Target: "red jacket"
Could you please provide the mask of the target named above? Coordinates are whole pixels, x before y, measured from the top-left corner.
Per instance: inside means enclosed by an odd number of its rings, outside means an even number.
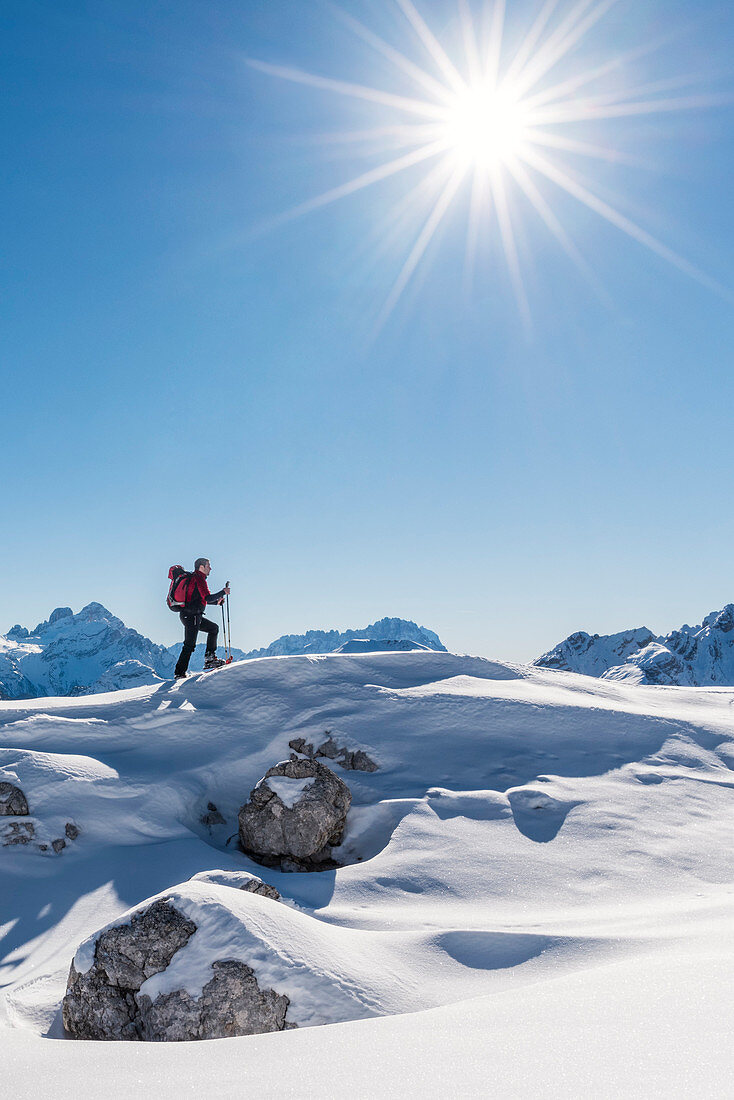
[[[189,594],[188,605],[194,610],[203,610],[206,604],[216,604],[224,595],[224,589],[214,594],[210,593],[206,578],[200,570],[196,570],[193,575],[193,588],[189,589]]]

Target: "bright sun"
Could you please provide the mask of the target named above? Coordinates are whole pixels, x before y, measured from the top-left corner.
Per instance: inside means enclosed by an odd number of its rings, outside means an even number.
[[[412,0],[391,0],[407,22],[422,60],[406,55],[349,15],[337,13],[365,43],[393,65],[403,88],[408,84],[413,94],[353,83],[252,60],[249,64],[271,75],[370,103],[375,108],[375,127],[331,137],[356,150],[362,142],[378,160],[372,168],[285,213],[279,221],[310,211],[402,173],[424,172],[396,205],[395,221],[407,210],[423,210],[423,220],[385,304],[381,321],[389,315],[425,254],[439,226],[465,182],[471,187],[468,242],[475,241],[480,220],[497,226],[521,313],[530,318],[513,221],[518,204],[508,201],[511,189],[521,197],[592,283],[594,274],[553,207],[554,196],[563,191],[617,228],[720,294],[723,289],[601,197],[590,180],[594,162],[624,160],[615,146],[603,142],[602,131],[605,120],[701,107],[718,101],[709,96],[672,97],[671,89],[684,80],[630,87],[620,82],[614,91],[608,83],[646,50],[644,46],[585,66],[578,48],[618,0],[545,0],[516,51],[507,56],[504,0],[456,0],[464,58],[456,63],[425,22]],[[583,174],[578,170],[579,158],[586,162]]]
[[[529,127],[528,116],[520,100],[510,89],[493,87],[487,83],[479,82],[456,95],[448,107],[445,128],[446,143],[460,165],[467,169],[491,170],[521,155]]]

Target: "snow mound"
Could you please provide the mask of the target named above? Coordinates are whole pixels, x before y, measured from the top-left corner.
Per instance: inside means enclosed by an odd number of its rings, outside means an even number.
[[[0,1015],[6,1080],[16,1084],[32,1065],[36,1093],[70,1095],[57,1080],[102,1082],[115,1096],[128,1095],[143,1071],[148,1085],[185,1077],[192,1090],[253,1088],[267,1075],[272,1092],[292,1092],[294,1063],[302,1095],[318,1095],[330,1088],[377,1096],[387,1078],[413,1094],[439,1090],[479,1096],[498,1073],[503,1093],[513,1094],[518,1064],[540,1095],[568,1095],[569,1065],[584,1094],[609,1095],[621,1079],[628,1093],[691,1095],[695,1068],[705,1064],[710,1095],[726,1095],[732,1069],[724,1029],[731,993],[723,977],[734,955],[732,813],[734,809],[734,690],[639,685],[434,651],[291,656],[245,661],[177,683],[141,686],[103,696],[0,702],[0,780],[24,791],[30,815],[2,820],[52,837],[71,822],[79,835],[51,858],[31,843],[0,847],[0,927],[4,979]],[[149,988],[202,990],[216,959],[240,959],[291,1000],[301,1030],[204,1044],[134,1052],[127,1044],[48,1043],[43,1036],[63,1038],[60,1009],[70,964],[82,942],[157,897],[172,897],[198,929]],[[378,771],[339,771],[353,795],[336,868],[307,874],[267,870],[268,883],[281,893],[284,905],[231,887],[262,871],[237,848],[237,811],[274,762],[288,758],[290,742],[322,747],[329,734],[380,763]]]

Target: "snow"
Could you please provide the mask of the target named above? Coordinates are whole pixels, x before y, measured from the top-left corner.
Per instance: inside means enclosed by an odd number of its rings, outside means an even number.
[[[313,777],[301,779],[271,776],[263,782],[279,798],[286,808],[291,809],[300,801],[305,791],[312,787],[315,781]]]
[[[0,1038],[5,1086],[41,1097],[72,1097],[83,1087],[118,1098],[145,1094],[230,1096],[253,1088],[261,1096],[527,1096],[726,1096],[730,1095],[734,880],[734,689],[649,686],[436,652],[414,651],[254,659],[185,680],[92,696],[0,702],[0,778],[24,789],[39,842],[63,835],[68,822],[80,830],[57,855],[32,844],[0,848]],[[185,988],[195,995],[210,978],[213,958],[238,958],[252,967],[260,983],[288,994],[297,1031],[192,1044],[89,1043],[64,1040],[58,1013],[71,960],[86,969],[100,928],[124,921],[154,895],[170,899],[198,928],[164,972],[147,980],[144,993]],[[339,869],[310,874],[279,873],[256,865],[236,849],[237,810],[270,766],[287,757],[294,736],[318,745],[328,728],[381,762],[377,773],[346,772],[328,760],[354,794]],[[278,887],[284,904],[237,889],[253,874]],[[212,801],[226,822],[210,828],[201,821]],[[301,781],[275,781],[291,796]]]

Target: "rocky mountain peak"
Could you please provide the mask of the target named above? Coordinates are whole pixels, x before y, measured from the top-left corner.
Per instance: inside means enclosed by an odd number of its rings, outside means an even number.
[[[692,627],[686,624],[664,636],[656,636],[645,628],[609,635],[589,635],[583,632],[573,634],[533,662],[536,665],[611,679],[654,685],[734,685],[734,603],[706,616],[700,625]]]
[[[70,607],[58,607],[50,614],[48,621],[48,625],[52,625],[63,619],[70,618],[74,615]]]

